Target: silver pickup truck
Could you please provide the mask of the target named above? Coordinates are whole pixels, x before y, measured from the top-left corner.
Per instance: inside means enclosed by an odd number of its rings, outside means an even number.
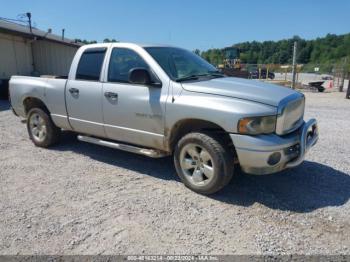
[[[76,132],[79,140],[105,146],[128,151],[156,158],[173,155],[177,173],[186,186],[199,193],[210,194],[219,190],[229,182],[239,164],[244,172],[252,174],[268,174],[299,165],[303,160],[306,153],[318,140],[317,122],[313,118],[307,122],[303,120],[305,100],[304,95],[288,88],[256,81],[227,77],[219,72],[216,68],[192,52],[180,48],[152,45],[139,45],[127,43],[85,45],[78,50],[72,63],[68,77],[35,77],[13,76],[10,81],[10,98],[14,113],[26,119],[29,136],[36,146],[48,147],[58,142],[61,130],[68,130]]]

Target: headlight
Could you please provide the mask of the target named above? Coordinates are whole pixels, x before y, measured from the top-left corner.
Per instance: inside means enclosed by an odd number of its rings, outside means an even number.
[[[240,119],[238,123],[238,132],[241,134],[257,135],[260,134],[267,134],[275,132],[276,122],[276,116],[265,116],[261,117],[249,117]]]

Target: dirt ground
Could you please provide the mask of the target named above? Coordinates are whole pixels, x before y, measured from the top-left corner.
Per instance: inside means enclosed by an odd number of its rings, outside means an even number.
[[[158,160],[77,141],[73,133],[65,133],[60,144],[50,149],[36,148],[28,138],[25,126],[10,110],[7,102],[0,101],[0,254],[217,254],[350,254],[350,100],[344,99],[345,93],[306,93],[306,118],[314,117],[318,119],[320,130],[320,141],[309,153],[304,163],[297,168],[270,176],[252,176],[240,174],[222,191],[210,197],[199,195],[185,188],[176,176],[171,157]]]

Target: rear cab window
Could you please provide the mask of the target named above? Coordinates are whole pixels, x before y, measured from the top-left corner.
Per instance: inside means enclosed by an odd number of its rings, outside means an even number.
[[[105,48],[92,48],[85,50],[83,54],[81,56],[77,69],[76,76],[76,80],[78,80],[99,81],[102,67],[105,55],[107,49]]]

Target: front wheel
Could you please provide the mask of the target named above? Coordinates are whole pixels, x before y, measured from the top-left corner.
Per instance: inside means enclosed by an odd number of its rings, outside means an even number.
[[[201,133],[190,133],[181,138],[175,149],[174,156],[174,160],[177,173],[185,185],[192,190],[201,194],[212,194],[218,191],[228,184],[233,175],[234,169],[234,163],[233,154],[231,154],[229,149],[225,147],[221,141],[213,136]]]
[[[61,130],[57,127],[55,125],[52,121],[48,113],[39,108],[33,108],[28,112],[27,119],[27,128],[29,136],[35,145],[41,147],[45,147],[45,148],[57,143],[59,141]]]

